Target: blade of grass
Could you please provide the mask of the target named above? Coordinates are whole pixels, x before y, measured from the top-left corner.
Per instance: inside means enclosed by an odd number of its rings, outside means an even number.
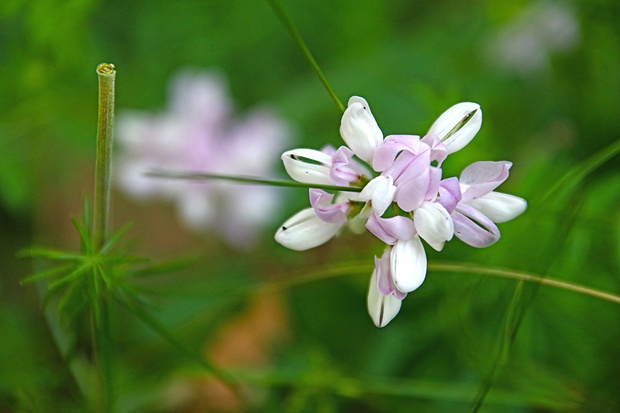
[[[292,375],[276,371],[261,371],[235,370],[234,374],[241,381],[263,386],[283,386],[295,388],[303,388],[311,391],[320,392],[328,391],[344,397],[357,399],[383,396],[416,399],[426,399],[467,403],[476,389],[474,385],[428,380],[409,380],[401,378],[392,379],[383,377],[373,377],[351,378],[336,372],[329,374],[324,373],[304,375]],[[547,395],[543,392],[498,390],[495,394],[489,397],[490,402],[498,406],[530,406],[564,411],[576,408],[581,401],[577,395],[566,393]]]
[[[234,377],[227,372],[219,369],[178,339],[167,327],[140,305],[133,302],[132,297],[127,297],[119,290],[115,297],[118,302],[133,315],[141,321],[154,332],[166,341],[181,354],[194,362],[223,383],[233,394],[241,399],[240,389],[236,385]]]
[[[541,287],[541,283],[530,286],[527,297],[524,292],[522,281],[517,286],[509,307],[504,317],[502,328],[503,332],[497,344],[497,351],[492,364],[486,377],[481,384],[481,388],[472,408],[471,413],[477,413],[484,403],[485,399],[495,382],[502,368],[506,363],[519,331],[522,322],[529,309],[533,305]],[[543,268],[542,273],[547,274],[558,257],[568,239],[575,222],[584,198],[580,193],[575,193],[567,205],[571,215],[565,225],[558,225],[558,230],[545,247],[538,255],[538,266]]]
[[[284,27],[299,47],[319,78],[330,96],[341,112],[345,112],[345,107],[339,99],[325,76],[298,30],[284,9],[279,0],[267,0],[272,9]]]
[[[594,154],[582,162],[576,165],[560,178],[542,197],[537,205],[543,205],[548,202],[553,198],[557,198],[566,193],[572,189],[581,182],[584,178],[597,169],[609,160],[620,153],[620,138]]]
[[[474,400],[471,411],[473,413],[477,412],[480,410],[487,399],[491,390],[495,384],[498,376],[501,370],[508,361],[510,352],[516,335],[514,328],[515,321],[518,316],[518,308],[521,303],[521,298],[523,291],[524,281],[520,280],[514,293],[503,320],[502,324],[502,328],[499,333],[498,343],[495,349],[496,354],[493,357],[493,362],[482,383]]]

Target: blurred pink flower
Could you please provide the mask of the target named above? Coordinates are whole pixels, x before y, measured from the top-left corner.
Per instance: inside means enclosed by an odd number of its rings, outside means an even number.
[[[581,28],[572,6],[569,2],[543,0],[529,3],[523,3],[527,6],[495,34],[486,45],[487,60],[493,65],[505,71],[525,77],[546,72],[550,69],[552,56],[557,53],[562,53],[572,50],[579,44],[581,36]]]
[[[167,110],[158,114],[130,111],[121,112],[117,118],[117,135],[119,150],[116,156],[115,179],[117,186],[130,197],[141,200],[156,199],[171,200],[176,203],[181,221],[190,229],[206,233],[215,229],[230,245],[247,248],[255,242],[260,228],[265,225],[280,205],[278,189],[270,187],[244,186],[242,191],[238,185],[220,181],[190,182],[146,177],[144,173],[153,169],[184,170],[239,175],[272,176],[277,160],[284,147],[290,144],[290,128],[284,121],[266,108],[253,109],[241,117],[233,117],[233,109],[225,79],[221,74],[214,72],[182,71],[171,81],[170,102]]]

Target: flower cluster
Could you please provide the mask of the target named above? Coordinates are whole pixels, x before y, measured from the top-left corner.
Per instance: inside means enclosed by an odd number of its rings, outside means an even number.
[[[346,145],[338,148],[326,147],[321,150],[299,149],[285,152],[282,157],[286,170],[294,180],[312,185],[323,186],[333,185],[346,187],[335,195],[318,188],[310,188],[309,193],[311,207],[300,211],[284,223],[276,233],[276,242],[295,250],[305,250],[325,243],[347,226],[356,232],[364,227],[387,245],[381,258],[376,258],[368,295],[368,311],[375,324],[380,327],[387,325],[398,313],[403,299],[423,283],[427,269],[427,260],[422,240],[438,252],[455,236],[471,246],[481,248],[493,245],[501,235],[495,224],[511,220],[525,211],[527,204],[522,198],[494,191],[509,176],[510,162],[477,162],[465,168],[460,177],[443,178],[441,166],[448,155],[461,149],[473,139],[482,125],[482,112],[478,104],[466,102],[451,107],[437,119],[424,137],[413,135],[391,135],[384,137],[371,112],[368,104],[363,98],[354,96],[349,101],[341,122],[340,133]]]
[[[171,102],[167,111],[157,114],[125,111],[117,119],[117,135],[121,145],[115,164],[116,183],[127,195],[137,199],[161,198],[175,202],[182,222],[191,230],[211,234],[214,229],[233,247],[248,248],[254,244],[259,228],[266,224],[269,217],[260,211],[275,210],[281,203],[276,188],[249,187],[242,191],[229,184],[215,181],[203,182],[176,182],[144,176],[146,171],[157,169],[178,170],[230,174],[269,175],[276,166],[273,161],[290,142],[288,124],[265,108],[254,109],[241,118],[233,117],[233,105],[229,97],[225,79],[217,72],[202,72],[185,70],[174,77],[171,89]]]

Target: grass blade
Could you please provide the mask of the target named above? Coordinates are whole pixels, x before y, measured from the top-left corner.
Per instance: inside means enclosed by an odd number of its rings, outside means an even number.
[[[601,150],[597,152],[587,159],[576,165],[565,174],[546,192],[538,203],[539,205],[543,205],[553,198],[558,198],[572,189],[582,181],[587,176],[609,160],[620,153],[620,139],[617,140]]]
[[[229,374],[221,370],[206,360],[199,354],[194,351],[188,346],[181,342],[169,329],[146,310],[139,305],[133,302],[131,297],[126,297],[123,295],[117,294],[116,298],[118,302],[153,331],[176,349],[182,354],[202,367],[208,372],[218,379],[230,389],[236,396],[240,396],[239,390],[234,382],[234,378]]]

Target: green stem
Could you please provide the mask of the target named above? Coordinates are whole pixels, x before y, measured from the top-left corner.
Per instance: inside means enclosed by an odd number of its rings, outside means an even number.
[[[466,263],[454,263],[428,262],[428,272],[455,273],[505,278],[543,285],[582,294],[613,303],[620,304],[620,295],[614,294],[577,284],[521,271],[492,267],[488,267]],[[371,275],[375,265],[368,263],[361,264],[354,262],[349,263],[333,264],[327,266],[322,266],[292,273],[288,272],[276,278],[278,280],[256,285],[248,285],[235,289],[233,293],[252,294],[258,291],[266,291],[270,292],[281,291],[314,282],[339,277],[358,274]],[[204,295],[203,291],[193,288],[192,293]],[[168,293],[173,293],[175,289],[167,289]],[[183,290],[183,294],[188,294],[187,290]]]
[[[98,399],[96,399],[96,411],[103,413],[111,413],[113,410],[113,396],[111,351],[110,350],[108,332],[109,334],[108,315],[104,313],[108,310],[101,308],[99,317],[94,311],[91,311],[91,339],[93,346],[94,359],[93,361],[97,374],[99,392]],[[97,322],[97,317],[102,318]]]
[[[339,99],[313,56],[303,38],[283,8],[279,0],[267,0],[274,12],[290,35],[297,44],[309,62],[332,99],[338,107],[341,112],[345,112],[345,107]]]
[[[109,235],[111,169],[113,138],[114,105],[115,89],[115,78],[116,72],[113,64],[101,63],[96,70],[98,76],[99,92],[95,185],[93,223],[93,252],[98,253],[104,247]],[[99,271],[93,269],[93,280],[95,291],[91,294],[93,309],[91,324],[93,349],[95,354],[94,363],[98,373],[100,392],[99,408],[101,412],[107,413],[112,411],[113,407],[111,364],[111,349],[109,345],[109,329],[106,304],[98,286],[101,275]]]
[[[316,188],[328,190],[348,192],[361,192],[363,188],[359,187],[347,187],[332,185],[309,184],[294,181],[260,178],[249,176],[238,176],[221,174],[197,172],[176,171],[156,170],[145,173],[146,176],[152,177],[172,179],[195,180],[207,180],[211,179],[218,180],[223,180],[233,182],[249,184],[274,186],[285,187],[308,188]]]
[[[618,304],[620,304],[620,295],[614,294],[577,284],[525,272],[493,267],[487,267],[465,263],[449,263],[431,262],[427,265],[429,271],[458,273],[497,277],[518,280],[530,283],[535,283],[578,293]],[[285,289],[311,282],[329,278],[355,274],[370,274],[375,266],[371,264],[346,263],[339,265],[333,265],[305,271],[300,276],[293,276],[289,274],[280,281],[275,281],[261,287],[269,291]]]
[[[99,82],[99,102],[97,136],[96,174],[95,179],[94,213],[93,232],[94,246],[95,250],[100,249],[104,244],[109,232],[111,165],[113,134],[114,106],[114,89],[116,72],[113,64],[102,63],[96,68]]]
[[[620,304],[620,296],[588,287],[559,280],[518,271],[496,268],[491,268],[462,263],[454,264],[433,263],[429,265],[429,270],[448,272],[477,274],[494,276],[503,278],[507,278],[545,285],[575,292],[615,303]]]

